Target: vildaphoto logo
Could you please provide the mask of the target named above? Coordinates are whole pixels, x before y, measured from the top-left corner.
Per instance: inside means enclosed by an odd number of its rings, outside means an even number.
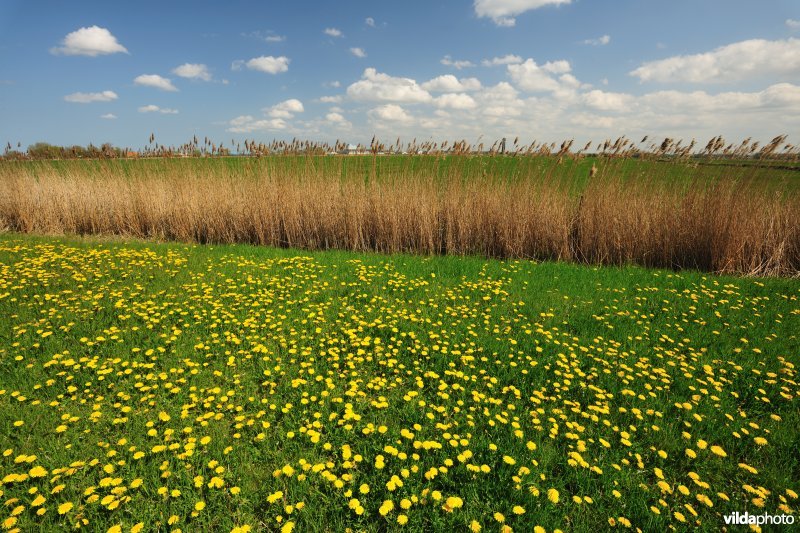
[[[767,513],[756,515],[756,514],[733,512],[723,517],[725,524],[730,525],[791,525],[795,523],[795,516],[788,514],[781,514],[771,515]]]

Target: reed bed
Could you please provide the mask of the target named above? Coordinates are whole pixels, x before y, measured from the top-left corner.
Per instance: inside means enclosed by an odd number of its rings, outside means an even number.
[[[520,157],[468,155],[432,156],[303,156],[248,158],[0,162],[0,227],[9,231],[45,234],[94,234],[201,243],[241,243],[310,249],[338,249],[392,253],[476,255],[617,265],[626,264],[766,276],[798,276],[800,269],[800,198],[797,169],[778,170],[759,165],[719,165],[609,158],[565,158],[553,155]]]

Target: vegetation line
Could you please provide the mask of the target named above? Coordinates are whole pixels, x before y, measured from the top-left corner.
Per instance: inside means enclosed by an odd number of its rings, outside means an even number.
[[[689,160],[633,157],[443,155],[341,156],[302,155],[228,158],[0,162],[0,227],[12,231],[51,234],[105,234],[200,243],[240,243],[303,248],[565,260],[595,264],[625,264],[765,276],[798,276],[800,269],[800,193],[795,172],[767,164],[736,167],[694,164]]]

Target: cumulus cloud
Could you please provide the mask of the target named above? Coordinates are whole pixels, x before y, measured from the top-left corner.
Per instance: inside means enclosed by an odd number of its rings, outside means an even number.
[[[790,18],[785,20],[785,25],[791,30],[800,30],[800,20],[790,19]]]
[[[116,100],[118,96],[115,92],[108,90],[100,92],[90,93],[77,92],[64,96],[65,101],[73,103],[80,103],[105,102]]]
[[[226,131],[234,133],[249,133],[257,131],[271,131],[284,130],[289,127],[287,120],[293,118],[295,114],[304,112],[304,107],[301,101],[293,98],[262,109],[266,118],[256,118],[251,115],[241,115],[229,121]]]
[[[729,82],[761,78],[765,76],[797,73],[800,68],[800,39],[791,38],[773,41],[759,39],[747,40],[719,47],[709,52],[697,54],[676,56],[654,61],[646,62],[629,73],[643,82],[681,82],[704,83]]]
[[[172,70],[174,74],[180,77],[191,79],[196,79],[204,81],[211,81],[212,77],[206,65],[204,64],[196,64],[186,63],[179,66]]]
[[[568,61],[564,60],[556,60],[558,61],[546,62],[542,67],[543,70],[556,74],[562,74],[567,73],[571,71],[571,67]]]
[[[577,80],[572,76],[562,76],[561,80],[554,78],[552,74],[557,74],[562,73],[566,75],[570,70],[570,66],[568,62],[563,60],[552,62],[548,62],[540,66],[534,60],[529,58],[525,62],[517,64],[510,64],[506,67],[511,78],[518,87],[529,92],[535,92],[558,91],[563,85],[570,86],[574,85]]]
[[[367,17],[365,20],[365,24],[368,26],[373,27],[377,26],[373,17]]]
[[[443,108],[459,109],[463,110],[470,109],[474,109],[477,105],[474,99],[470,96],[464,93],[447,93],[435,98],[434,102],[438,107]]]
[[[351,54],[359,58],[365,58],[367,55],[363,48],[357,47],[351,47],[350,50]]]
[[[332,111],[325,115],[325,119],[327,122],[336,126],[339,128],[346,129],[350,128],[352,125],[341,113],[336,111]]]
[[[582,95],[583,102],[590,108],[601,111],[607,111],[622,112],[631,109],[634,99],[632,95],[624,93],[607,92],[599,90],[592,90]]]
[[[487,67],[521,63],[523,60],[520,56],[512,54],[508,54],[501,57],[495,57],[491,59],[486,59],[482,60],[481,65]]]
[[[178,114],[178,110],[169,108],[161,108],[156,105],[151,104],[149,105],[142,106],[138,108],[138,112],[143,113],[150,113],[173,114]]]
[[[118,42],[116,37],[107,29],[95,25],[88,27],[83,27],[68,34],[62,41],[62,46],[51,48],[50,53],[58,55],[81,55],[93,57],[100,55],[104,55],[116,53],[128,53],[128,50]]]
[[[110,120],[117,119],[117,116],[111,113],[107,113],[102,115],[99,117],[102,119]]]
[[[583,44],[595,46],[601,46],[606,45],[610,43],[611,37],[607,34],[598,38],[592,39],[587,39],[581,42]]]
[[[251,70],[272,74],[276,74],[288,71],[288,66],[291,60],[284,56],[277,57],[271,56],[260,56],[246,61],[242,60],[237,60],[232,63],[232,70],[240,70],[243,66]]]
[[[325,34],[332,37],[339,38],[339,37],[343,37],[343,33],[339,29],[335,28],[327,28],[322,32]]]
[[[320,103],[340,103],[342,99],[343,98],[339,95],[334,95],[336,96],[324,96],[319,98]]]
[[[474,0],[474,6],[475,14],[479,17],[491,18],[494,23],[499,26],[508,27],[514,26],[516,22],[515,17],[527,11],[536,9],[550,5],[555,5],[570,4],[572,0]]]
[[[413,121],[413,117],[407,113],[405,109],[396,104],[387,104],[372,109],[368,113],[369,118],[374,122],[388,122],[404,124],[409,124]]]
[[[445,92],[452,93],[456,92],[473,91],[477,90],[481,88],[481,82],[476,78],[461,78],[460,80],[451,74],[439,76],[421,84],[422,88],[428,91],[435,92]]]
[[[301,101],[297,99],[289,99],[262,110],[263,112],[273,118],[283,118],[285,119],[292,118],[295,114],[304,112],[304,107]]]
[[[249,133],[257,131],[270,131],[283,130],[287,128],[286,122],[282,118],[266,119],[256,119],[250,115],[241,115],[229,121],[226,131],[234,133]]]
[[[697,113],[712,113],[749,111],[756,110],[772,110],[779,109],[800,111],[800,87],[787,83],[773,84],[762,91],[752,92],[743,92],[733,91],[710,94],[704,91],[683,92],[674,90],[653,92],[641,96],[638,100],[639,105],[652,110],[658,110],[669,114],[682,112]]]
[[[459,70],[466,68],[474,67],[476,65],[470,61],[466,60],[453,60],[450,55],[445,55],[440,61],[441,65],[449,66]]]
[[[518,97],[519,93],[512,85],[506,82],[501,82],[496,85],[485,89],[479,92],[476,97],[480,103],[480,109],[483,114],[489,117],[498,118],[514,117],[519,115],[524,106],[524,102]]]
[[[426,103],[432,100],[431,94],[419,86],[415,80],[408,78],[395,77],[382,73],[377,72],[375,68],[367,68],[362,75],[362,79],[350,85],[347,89],[347,95],[354,100],[363,101],[378,101],[402,103]]]
[[[136,85],[152,87],[162,90],[172,92],[179,91],[172,83],[170,79],[154,74],[145,74],[136,77],[134,80],[134,84]]]

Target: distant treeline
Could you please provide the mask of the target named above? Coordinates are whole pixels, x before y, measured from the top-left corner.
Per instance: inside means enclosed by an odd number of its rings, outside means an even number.
[[[110,143],[105,143],[100,146],[90,144],[85,147],[78,145],[64,147],[42,142],[39,142],[29,146],[25,152],[18,150],[13,150],[10,144],[7,145],[2,157],[9,160],[20,160],[69,159],[105,159],[137,156],[136,152],[114,146]]]

